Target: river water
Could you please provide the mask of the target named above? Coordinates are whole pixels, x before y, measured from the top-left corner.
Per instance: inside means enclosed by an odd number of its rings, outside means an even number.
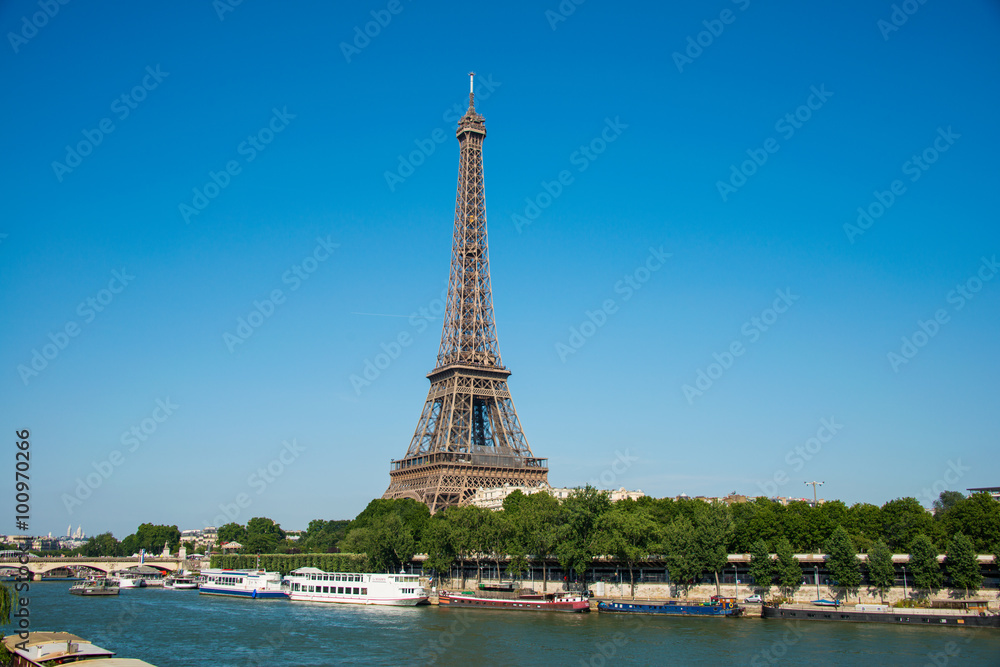
[[[227,666],[316,666],[348,663],[368,665],[589,665],[593,667],[616,664],[815,665],[1000,665],[1000,630],[806,622],[765,621],[758,619],[633,617],[598,614],[524,613],[484,610],[441,609],[437,607],[397,608],[237,599],[199,595],[197,591],[176,591],[150,588],[123,590],[118,597],[84,598],[68,594],[69,582],[32,582],[30,592],[31,629],[69,631],[126,657],[140,658],[160,667]]]

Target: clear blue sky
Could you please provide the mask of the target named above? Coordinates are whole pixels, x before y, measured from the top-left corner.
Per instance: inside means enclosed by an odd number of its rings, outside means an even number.
[[[67,524],[123,537],[143,521],[198,528],[246,493],[237,521],[267,515],[291,530],[315,518],[350,518],[387,488],[390,459],[404,456],[425,398],[442,322],[407,315],[432,310],[447,281],[458,157],[453,106],[467,104],[467,71],[483,83],[476,106],[486,117],[485,161],[494,295],[501,350],[526,435],[536,455],[549,458],[553,485],[580,485],[592,480],[660,495],[760,494],[770,480],[781,495],[811,495],[803,481],[823,480],[820,496],[876,503],[937,489],[998,485],[1000,279],[988,265],[1000,252],[996,210],[1000,7],[995,2],[925,3],[903,21],[888,2],[815,2],[584,3],[557,22],[558,3],[242,3],[226,12],[206,0],[167,7],[70,2],[49,19],[34,1],[0,6],[4,207],[0,243],[0,392],[4,430],[31,429],[31,533],[63,533]],[[402,334],[409,343],[366,387],[350,381]],[[1,484],[10,514],[0,532],[14,532],[13,448]],[[240,317],[260,325],[234,343]],[[77,483],[102,471],[96,490]],[[856,229],[859,206],[874,214]],[[399,169],[412,153],[420,166]]]

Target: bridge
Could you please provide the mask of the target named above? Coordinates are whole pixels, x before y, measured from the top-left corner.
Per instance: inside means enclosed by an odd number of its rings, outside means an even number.
[[[106,574],[138,566],[140,562],[139,557],[99,557],[95,558],[73,557],[39,557],[29,556],[27,563],[22,563],[15,557],[0,557],[0,576],[13,576],[21,566],[27,567],[34,580],[40,579],[45,574],[54,570],[70,568],[87,568]],[[165,574],[183,569],[188,565],[194,566],[196,563],[176,558],[146,557],[141,564],[156,568]]]

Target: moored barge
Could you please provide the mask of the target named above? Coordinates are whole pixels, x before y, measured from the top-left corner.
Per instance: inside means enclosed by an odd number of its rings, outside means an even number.
[[[549,594],[539,594],[530,589],[525,589],[509,594],[479,595],[469,592],[458,593],[441,591],[439,595],[439,606],[443,608],[453,607],[519,611],[550,611],[576,613],[589,612],[590,606],[588,597],[579,592],[561,592]]]
[[[738,616],[742,614],[742,609],[734,598],[713,597],[712,602],[702,603],[694,603],[674,601],[598,601],[598,611],[604,613],[626,613],[679,616],[719,617]]]
[[[897,608],[886,605],[861,604],[850,607],[843,606],[835,608],[815,606],[804,604],[784,604],[762,606],[761,618],[768,619],[801,620],[837,622],[866,622],[957,627],[991,627],[1000,628],[1000,614],[986,611],[910,608]]]

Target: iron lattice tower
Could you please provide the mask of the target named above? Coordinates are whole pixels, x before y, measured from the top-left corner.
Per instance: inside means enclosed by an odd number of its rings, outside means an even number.
[[[450,506],[463,504],[481,487],[489,488],[510,485],[538,486],[547,484],[547,460],[534,457],[522,430],[506,382],[511,372],[502,365],[496,332],[489,267],[482,146],[486,133],[484,118],[476,112],[470,72],[469,110],[459,121],[456,136],[461,146],[448,296],[436,368],[427,375],[431,385],[420,418],[405,458],[391,461],[390,484],[382,498],[413,498],[428,505],[432,513]]]

